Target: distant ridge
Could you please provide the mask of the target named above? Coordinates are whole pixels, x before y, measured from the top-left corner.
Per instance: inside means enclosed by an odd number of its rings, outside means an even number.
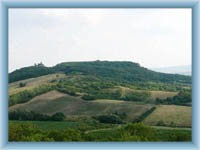
[[[96,76],[101,78],[105,80],[123,82],[127,82],[131,83],[136,82],[160,82],[171,83],[175,82],[180,83],[186,83],[190,84],[191,82],[191,77],[182,75],[161,73],[150,70],[141,66],[137,63],[132,62],[128,61],[101,61],[97,60],[99,61],[77,62],[66,62],[55,65],[57,66],[49,67],[45,67],[43,64],[37,65],[32,66],[19,69],[9,74],[9,82],[13,82],[30,78],[38,77],[44,75],[60,72],[64,72],[66,74],[80,74]]]

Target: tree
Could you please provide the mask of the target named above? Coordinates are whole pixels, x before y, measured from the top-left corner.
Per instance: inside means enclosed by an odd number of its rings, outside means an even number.
[[[19,85],[19,87],[25,87],[26,85],[26,83],[20,82]]]
[[[63,121],[65,119],[65,115],[61,112],[56,112],[58,113],[53,114],[51,118],[53,121]]]
[[[102,123],[108,123],[119,124],[123,123],[123,122],[119,116],[115,115],[101,115],[99,116],[93,118],[95,118],[101,122]]]

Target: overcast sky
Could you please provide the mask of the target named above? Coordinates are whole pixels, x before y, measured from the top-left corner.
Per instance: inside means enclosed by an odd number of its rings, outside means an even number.
[[[111,60],[123,60],[136,62],[145,67],[150,68],[187,65],[191,65],[191,9],[9,9],[9,72],[19,68],[32,65],[35,63],[43,62],[47,66],[52,66],[62,62],[75,61]]]

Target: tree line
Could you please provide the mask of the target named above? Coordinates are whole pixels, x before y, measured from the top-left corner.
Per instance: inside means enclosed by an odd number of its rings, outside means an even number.
[[[51,115],[42,114],[32,111],[21,111],[17,110],[15,111],[9,111],[9,120],[19,120],[23,121],[21,120],[26,121],[64,121],[65,117],[65,115],[61,112],[53,113],[55,114]]]
[[[141,82],[153,82],[174,83],[191,84],[191,78],[192,77],[188,76],[173,74],[167,74],[155,72],[143,67],[136,63],[125,61],[119,62],[121,61],[93,61],[91,62],[73,62],[61,63],[53,67],[45,67],[43,64],[31,66],[16,70],[16,71],[9,73],[9,83],[16,81],[17,81],[40,76],[58,72],[63,72],[69,75],[70,74],[76,74],[91,75],[104,78],[108,81],[117,81],[122,83],[126,82],[130,83]]]
[[[191,90],[183,90],[181,91],[177,94],[177,95],[173,97],[169,97],[163,100],[164,99],[161,99],[157,98],[156,100],[156,104],[163,104],[172,105],[170,104],[180,105],[191,106],[192,102],[192,97],[191,93],[192,94]]]

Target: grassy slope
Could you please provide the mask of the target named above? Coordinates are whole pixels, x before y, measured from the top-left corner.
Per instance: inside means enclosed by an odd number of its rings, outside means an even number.
[[[28,110],[28,111],[32,110],[40,113],[51,114],[55,113],[56,112],[63,112],[67,117],[71,116],[76,117],[80,116],[87,117],[104,114],[110,114],[116,112],[114,111],[126,112],[127,114],[127,121],[131,121],[136,117],[140,115],[152,107],[152,105],[148,105],[148,104],[144,105],[132,102],[123,101],[107,100],[99,101],[101,100],[91,101],[87,101],[80,99],[82,98],[67,95],[56,91],[51,91],[49,92],[41,95],[34,98],[30,101],[26,103],[20,104],[18,104],[9,108],[11,110],[19,109],[22,110]]]
[[[15,94],[22,91],[27,90],[29,90],[44,84],[51,84],[52,79],[53,80],[67,78],[67,76],[63,73],[57,73],[55,74],[51,74],[38,77],[34,78],[27,79],[15,82],[9,84],[9,95]],[[164,91],[150,91],[151,95],[150,100],[155,100],[157,98],[164,99],[168,97],[172,97],[176,95],[177,93],[178,92]],[[137,90],[122,86],[116,86],[116,88],[112,89],[110,89],[111,91],[119,89],[121,90],[121,95],[123,96],[130,93],[130,92],[139,91],[143,91],[141,90]],[[19,82],[26,83],[26,86],[24,87],[19,87]],[[73,82],[76,83],[76,81],[79,77],[79,75],[74,76],[75,79],[77,79]],[[73,79],[72,77],[71,81]],[[69,79],[70,81],[70,78]]]
[[[34,109],[38,107],[38,105],[45,105],[49,103],[51,101],[55,101],[53,100],[63,97],[67,96],[66,95],[66,94],[59,92],[58,92],[54,90],[55,91],[51,91],[40,95],[33,98],[32,100],[25,103],[19,104],[17,104],[8,108],[11,110],[22,109],[27,109],[25,108],[29,109],[29,107],[34,110]]]
[[[166,99],[168,97],[172,97],[178,94],[178,92],[166,91],[152,91],[148,90],[150,91],[150,96],[149,100],[152,101],[153,101],[157,98],[162,99]],[[141,90],[137,90],[126,87],[120,86],[115,87],[118,88],[121,90],[121,95],[123,96],[129,93],[136,91],[136,92],[139,91],[143,91]]]
[[[166,99],[168,97],[172,97],[178,94],[178,92],[163,91],[162,91],[151,91],[151,99],[156,99],[157,98],[162,99]]]
[[[65,113],[69,119],[80,118],[81,116],[86,117],[96,115],[105,114],[109,114],[116,111],[125,112],[128,114],[126,121],[132,121],[136,117],[140,115],[144,112],[151,108],[153,106],[150,104],[142,104],[139,102],[128,102],[113,100],[97,100],[89,102],[83,100],[77,97],[70,96],[56,91],[52,91],[45,94],[40,95],[34,98],[30,101],[26,103],[22,104],[18,104],[9,108],[10,109],[20,109],[33,110],[42,113],[52,114],[56,112],[61,111]],[[163,120],[166,125],[170,125],[171,122],[174,122],[176,125],[190,127],[191,125],[191,107],[173,106],[160,106],[155,112],[145,119],[144,123],[152,125],[156,125],[158,121]],[[66,78],[66,74],[59,73],[57,74],[51,74],[47,75],[15,82],[9,84],[9,94],[11,94],[28,89],[31,89],[43,84],[50,83],[51,80],[58,79]],[[177,94],[177,92],[161,91],[150,91],[151,95],[150,100],[152,102],[157,98],[163,99],[167,97],[171,97]],[[132,91],[135,91],[135,89],[131,89],[127,87],[120,86],[116,86],[116,89],[120,88],[123,95],[127,94]],[[21,82],[26,83],[26,86],[19,88],[19,83]],[[187,120],[185,121],[181,121],[182,119]],[[115,89],[109,89],[114,91]]]
[[[144,124],[151,125],[156,125],[159,121],[163,121],[165,125],[166,125],[170,126],[172,123],[172,121],[174,125],[179,126],[187,127],[191,127],[192,112],[192,108],[190,107],[185,106],[167,105],[159,105],[156,110],[143,121]]]
[[[32,78],[24,80],[14,82],[9,84],[9,95],[11,95],[21,91],[26,90],[32,89],[46,83],[50,83],[50,81],[57,79],[61,79],[66,77],[66,75],[62,73],[55,73],[57,74],[52,74],[41,76],[36,78]],[[19,83],[21,83],[19,82],[26,83],[26,86],[24,87],[19,87]]]
[[[83,100],[78,97],[75,97],[55,91],[51,91],[34,98],[30,101],[26,103],[16,105],[9,108],[11,110],[19,109],[22,110],[26,110],[30,111],[31,110],[42,113],[51,114],[58,112],[63,112],[69,120],[76,120],[82,118],[86,118],[97,115],[114,113],[115,111],[122,112],[126,112],[127,116],[126,121],[132,121],[146,111],[152,107],[152,105],[145,104],[141,104],[137,102],[120,101],[114,100],[103,100],[87,101]],[[182,106],[168,105],[159,105],[153,113],[144,120],[144,124],[151,125],[156,125],[159,121],[163,121],[165,125],[170,126],[172,122],[177,126],[191,127],[191,107]]]

